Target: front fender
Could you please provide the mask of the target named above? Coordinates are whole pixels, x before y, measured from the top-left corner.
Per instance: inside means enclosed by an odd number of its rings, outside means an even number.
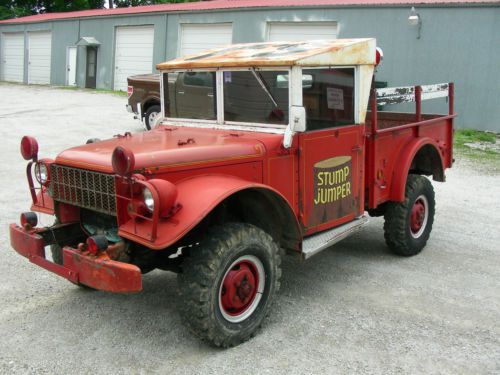
[[[156,250],[164,249],[178,241],[205,218],[217,205],[230,196],[240,191],[248,189],[256,189],[265,190],[277,195],[289,206],[291,213],[293,211],[286,199],[277,191],[268,186],[234,177],[222,175],[206,175],[189,178],[181,181],[176,184],[178,191],[178,202],[183,206],[175,215],[167,219],[160,220],[158,224],[157,237],[153,242],[146,239],[151,231],[151,222],[135,223],[131,220],[119,227],[119,235],[130,240]]]
[[[402,202],[405,198],[405,189],[407,178],[412,162],[419,151],[425,146],[429,145],[434,147],[439,157],[440,166],[442,171],[444,171],[444,166],[443,159],[439,150],[438,144],[433,139],[426,137],[418,138],[411,141],[404,147],[398,158],[398,163],[395,165],[391,185],[390,201]]]

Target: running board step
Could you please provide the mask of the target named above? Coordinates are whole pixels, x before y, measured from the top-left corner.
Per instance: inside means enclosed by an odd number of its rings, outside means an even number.
[[[305,260],[325,249],[347,237],[361,229],[364,225],[368,223],[368,216],[362,216],[350,222],[330,230],[319,233],[306,238],[302,244],[302,255]]]

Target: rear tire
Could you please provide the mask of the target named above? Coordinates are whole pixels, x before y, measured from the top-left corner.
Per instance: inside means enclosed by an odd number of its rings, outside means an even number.
[[[279,247],[268,234],[261,229],[249,224],[237,223],[230,223],[223,226],[213,227],[198,248],[193,248],[182,264],[182,272],[178,276],[181,315],[184,322],[197,336],[215,346],[228,347],[238,345],[253,336],[262,323],[269,310],[280,285],[281,270],[280,265],[281,261]]]
[[[152,125],[153,125],[156,118],[160,113],[162,108],[158,105],[154,105],[150,107],[149,107],[146,112],[144,116],[144,120],[145,126],[147,130],[151,130]]]
[[[407,180],[405,192],[405,200],[402,202],[389,202],[386,207],[384,229],[385,239],[388,246],[394,253],[404,256],[410,256],[418,254],[425,246],[429,238],[433,223],[435,211],[435,197],[433,188],[431,183],[426,177],[410,174]]]

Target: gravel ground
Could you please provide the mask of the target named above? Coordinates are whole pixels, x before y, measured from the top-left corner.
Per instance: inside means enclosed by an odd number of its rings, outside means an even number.
[[[18,221],[19,213],[28,209],[30,200],[25,177],[25,163],[18,152],[21,135],[30,134],[39,140],[41,157],[54,157],[58,151],[93,137],[103,138],[127,131],[141,131],[141,126],[124,110],[125,98],[108,94],[40,87],[0,84],[0,130],[4,145],[0,152],[3,164],[1,178],[0,256],[0,374],[216,374],[236,372],[240,374],[423,373],[467,374],[500,373],[500,176],[482,173],[460,159],[448,173],[448,183],[435,185],[437,213],[431,238],[425,250],[414,258],[391,256],[384,242],[381,219],[373,218],[364,230],[306,262],[287,257],[284,264],[282,288],[270,317],[255,339],[229,350],[214,349],[200,342],[181,325],[176,309],[176,276],[172,273],[155,271],[144,276],[144,291],[135,295],[118,295],[83,290],[28,262],[11,250],[7,233],[8,223]]]

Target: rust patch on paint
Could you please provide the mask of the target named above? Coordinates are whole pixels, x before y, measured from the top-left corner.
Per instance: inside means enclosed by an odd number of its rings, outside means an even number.
[[[335,64],[341,65],[343,59],[348,64],[375,64],[375,54],[368,56],[367,52],[375,45],[375,40],[371,38],[353,39],[316,40],[310,41],[253,43],[236,44],[220,48],[213,49],[158,64],[157,69],[162,70],[200,68],[260,66],[283,66],[300,65],[301,60],[307,60],[307,66],[313,66],[317,57],[317,65],[323,65],[325,59],[335,58]]]

